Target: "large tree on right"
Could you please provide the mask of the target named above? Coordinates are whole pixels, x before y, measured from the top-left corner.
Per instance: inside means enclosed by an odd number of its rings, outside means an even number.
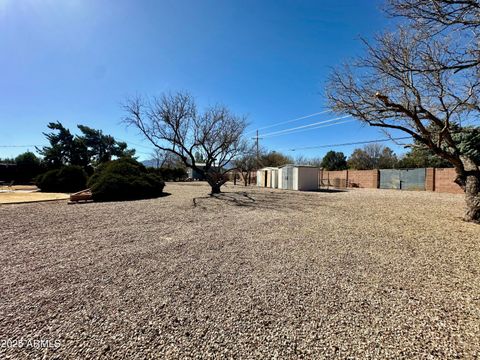
[[[407,19],[396,30],[378,35],[373,42],[364,41],[366,50],[364,55],[332,71],[326,91],[331,106],[336,112],[347,113],[371,126],[379,127],[389,134],[400,131],[409,134],[415,141],[409,146],[429,149],[452,164],[457,174],[455,182],[465,191],[467,208],[464,220],[480,223],[480,129],[479,125],[480,105],[479,99],[480,79],[480,36],[480,2],[476,0],[463,1],[459,0],[390,0],[387,7],[388,13]]]

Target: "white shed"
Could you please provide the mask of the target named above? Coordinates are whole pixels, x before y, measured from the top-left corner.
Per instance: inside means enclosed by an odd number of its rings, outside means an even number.
[[[261,169],[257,171],[257,186],[273,188],[278,188],[279,179],[278,178],[278,173],[279,169],[275,167],[267,167]]]
[[[318,179],[319,173],[319,169],[320,168],[306,165],[297,165],[289,164],[283,166],[279,168],[278,173],[278,180],[279,182],[278,187],[282,189],[295,190],[302,190],[306,191],[311,190],[317,190],[319,186]]]

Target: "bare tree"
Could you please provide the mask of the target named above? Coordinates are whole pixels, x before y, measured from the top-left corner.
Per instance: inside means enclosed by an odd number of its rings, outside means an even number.
[[[215,106],[207,108],[204,112],[199,113],[193,98],[189,93],[178,92],[174,94],[165,94],[160,97],[148,98],[134,97],[127,100],[123,106],[126,113],[124,120],[125,123],[138,129],[144,137],[160,150],[169,152],[179,157],[186,166],[191,168],[204,176],[211,187],[211,194],[220,193],[221,187],[227,180],[228,166],[233,159],[243,152],[245,145],[242,136],[247,124],[245,118],[234,115],[225,106]],[[200,153],[205,161],[204,167],[197,166],[195,153]]]
[[[250,145],[245,149],[244,153],[240,155],[237,159],[234,160],[234,166],[240,173],[244,182],[244,185],[247,186],[250,182],[251,178],[251,174],[256,168],[257,170],[257,165],[256,148]]]
[[[178,160],[178,156],[169,151],[160,149],[159,148],[155,148],[152,153],[152,160],[154,161],[155,165],[156,168],[160,168],[171,167],[175,166],[175,165]]]
[[[480,2],[477,0],[388,0],[386,10],[391,16],[401,16],[413,21],[416,27],[427,28],[436,32],[440,31],[450,26],[459,26],[463,28],[476,28],[480,27]]]
[[[436,39],[419,36],[416,30],[401,28],[396,32],[383,34],[377,37],[375,46],[366,43],[368,52],[366,56],[332,72],[326,94],[334,111],[350,114],[354,117],[369,124],[387,130],[399,130],[411,135],[418,145],[431,149],[437,155],[447,160],[455,167],[457,175],[456,181],[466,193],[467,211],[465,217],[467,221],[480,222],[480,176],[478,155],[475,143],[470,140],[478,137],[479,131],[478,127],[466,127],[461,124],[473,119],[477,119],[480,111],[479,100],[480,76],[478,67],[470,67],[460,71],[444,64],[453,63],[455,56],[462,57],[462,52],[452,55],[452,47],[446,38]]]
[[[349,168],[358,170],[375,169],[385,169],[394,168],[397,162],[397,158],[393,151],[388,147],[383,146],[382,144],[376,143],[366,144],[362,149],[355,149],[347,161]]]
[[[393,17],[403,17],[409,21],[408,25],[413,27],[417,32],[417,36],[422,36],[427,40],[435,37],[441,41],[446,39],[452,43],[444,58],[449,60],[435,64],[436,68],[452,69],[457,71],[480,66],[480,0],[387,0],[386,12]],[[424,70],[428,70],[432,63],[428,62],[424,64]]]
[[[294,162],[299,165],[307,165],[320,167],[323,159],[322,157],[307,157],[304,155],[299,155],[295,157]]]

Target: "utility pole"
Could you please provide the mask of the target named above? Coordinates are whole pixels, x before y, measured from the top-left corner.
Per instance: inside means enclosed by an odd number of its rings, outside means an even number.
[[[255,140],[256,148],[256,169],[257,171],[260,167],[259,150],[259,139],[260,139],[258,130],[256,130],[256,136],[253,138],[251,139]],[[249,179],[250,177],[250,172],[249,174]],[[257,179],[256,176],[255,179]],[[249,181],[250,183],[250,180]]]
[[[259,167],[259,138],[258,129],[256,132],[256,136],[257,137],[253,138],[256,142],[256,156],[257,170]]]

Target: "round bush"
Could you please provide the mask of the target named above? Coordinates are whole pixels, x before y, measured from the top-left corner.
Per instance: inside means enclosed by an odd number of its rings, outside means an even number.
[[[144,166],[133,159],[127,158],[108,162],[99,166],[87,184],[91,188],[93,200],[98,201],[116,201],[152,198],[161,196],[165,185],[160,176],[148,172]]]
[[[54,169],[40,175],[36,179],[36,185],[44,192],[54,192],[71,193],[86,189],[87,175],[81,166],[65,166],[58,169]]]
[[[188,175],[186,170],[185,169],[180,167],[172,168],[156,168],[150,167],[146,169],[150,173],[156,174],[160,176],[164,181],[182,181],[186,179]]]

